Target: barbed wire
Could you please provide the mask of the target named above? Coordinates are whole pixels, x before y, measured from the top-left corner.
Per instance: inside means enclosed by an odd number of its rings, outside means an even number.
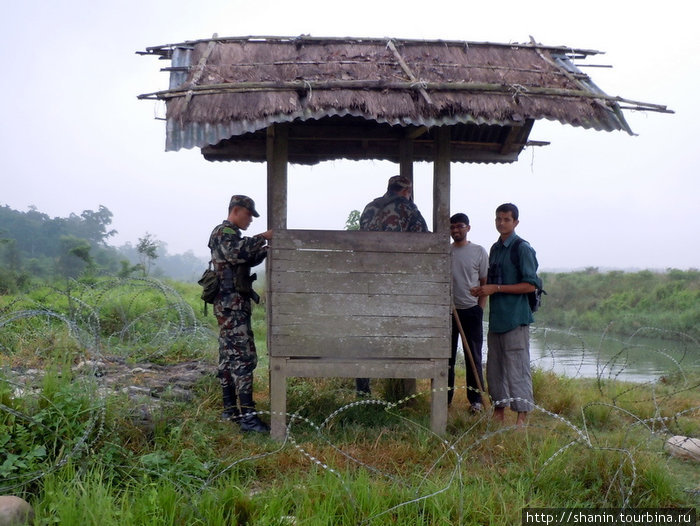
[[[541,415],[537,422],[526,427],[504,425],[491,428],[492,409],[462,422],[464,429],[453,429],[445,436],[436,435],[418,419],[401,410],[415,401],[433,395],[432,390],[423,390],[395,402],[375,399],[360,399],[345,404],[339,396],[338,406],[326,415],[303,416],[313,410],[313,399],[307,399],[285,414],[287,424],[284,440],[269,452],[241,457],[211,470],[207,478],[183,472],[183,479],[176,483],[184,493],[204,491],[240,464],[257,462],[292,448],[312,464],[336,477],[352,503],[356,500],[346,474],[320,455],[334,453],[350,464],[412,491],[412,497],[362,519],[360,524],[369,524],[395,511],[433,499],[451,489],[466,491],[470,454],[478,448],[504,436],[542,429],[562,442],[538,467],[531,482],[545,478],[554,465],[574,449],[604,452],[621,457],[603,499],[625,507],[633,504],[639,476],[636,457],[643,452],[658,452],[657,441],[677,433],[680,419],[696,417],[700,407],[690,407],[669,412],[670,402],[680,394],[699,387],[689,384],[687,371],[699,363],[700,347],[695,339],[683,334],[649,327],[639,328],[628,338],[613,337],[607,328],[593,346],[579,331],[537,327],[531,331],[541,346],[541,354],[531,360],[534,368],[555,373],[562,360],[560,339],[566,340],[576,359],[566,374],[575,377],[590,376],[606,400],[583,404],[579,423],[547,408],[547,399],[532,405],[532,413]],[[191,306],[172,287],[151,278],[128,278],[101,281],[89,287],[74,281],[64,290],[43,285],[0,309],[0,358],[0,394],[4,388],[11,400],[34,400],[23,404],[0,403],[0,416],[6,414],[63,442],[63,449],[36,469],[3,477],[0,492],[19,491],[98,447],[105,434],[107,401],[111,392],[104,387],[98,361],[115,354],[139,361],[168,356],[168,346],[179,340],[193,343],[195,348],[216,347],[216,333],[199,322]],[[350,453],[333,437],[332,426],[346,414],[375,407],[416,435],[426,436],[439,447],[417,480],[409,480]],[[28,367],[10,367],[13,357],[20,356],[27,341],[46,348],[35,348],[34,355],[48,356],[53,344],[39,338],[64,331],[88,367],[72,370],[74,396],[90,400],[79,422],[69,419],[36,382],[19,379]],[[590,419],[599,408],[620,414],[620,447],[600,444],[591,431]],[[628,384],[625,375],[636,366],[642,351],[651,353],[669,364],[661,378],[666,392],[660,396],[657,378]],[[681,345],[674,348],[650,346],[641,340],[649,335],[671,336]],[[52,426],[40,420],[30,410],[41,405],[51,408],[57,416]],[[636,414],[629,406],[652,403],[653,415]],[[329,450],[312,453],[306,445],[310,441]],[[632,444],[631,434],[641,429],[644,441]],[[511,398],[491,403],[502,407],[523,399]],[[127,466],[151,475],[160,473],[148,467]],[[617,347],[612,352],[603,350],[611,341]],[[443,480],[438,488],[428,489],[428,485]],[[270,411],[258,410],[258,414],[273,416]],[[689,495],[697,494],[697,489],[687,488]],[[586,369],[594,366],[594,375]]]

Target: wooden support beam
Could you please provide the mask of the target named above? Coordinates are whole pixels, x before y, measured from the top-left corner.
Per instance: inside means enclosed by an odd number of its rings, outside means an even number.
[[[450,147],[451,130],[449,126],[444,126],[437,129],[435,141],[435,149],[433,183],[433,232],[449,234],[450,200],[450,166],[451,162]]]
[[[413,183],[413,142],[410,138],[403,137],[399,143],[400,175],[406,177]],[[415,378],[405,378],[403,381],[403,392],[408,396],[413,395],[417,393],[417,383]],[[411,197],[412,202],[415,198],[415,187],[414,185]]]
[[[517,150],[517,139],[520,135],[521,127],[511,126],[504,142],[500,149],[499,153],[504,154],[511,153],[513,150],[515,144]]]
[[[413,141],[407,138],[402,138],[399,143],[400,175],[408,178],[413,183]]]
[[[533,125],[535,119],[527,119],[522,126],[511,126],[507,136],[499,152],[501,154],[507,155],[513,153],[518,153],[523,149]]]
[[[428,132],[430,130],[425,126],[420,126],[418,127],[410,129],[409,127],[406,137],[410,139],[416,139],[422,135]]]
[[[287,229],[287,196],[288,180],[287,176],[288,154],[288,128],[286,124],[273,124],[267,128],[267,147],[266,156],[267,164],[268,228],[277,229]]]
[[[267,202],[268,206],[267,221],[268,229],[287,230],[287,202],[288,178],[287,174],[288,160],[288,126],[284,124],[273,124],[267,127],[266,148],[267,182]],[[267,338],[267,344],[268,352],[272,347],[271,337],[274,317],[270,302],[266,302]],[[272,408],[281,403],[286,405],[286,389],[281,393],[277,391],[271,395]],[[273,271],[273,258],[266,258],[266,275],[270,276]],[[272,366],[268,372],[270,381],[272,378]],[[277,428],[276,433],[282,432]]]

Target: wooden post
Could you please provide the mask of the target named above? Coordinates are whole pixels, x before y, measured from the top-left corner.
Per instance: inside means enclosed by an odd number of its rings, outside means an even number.
[[[400,175],[408,178],[413,183],[413,141],[409,138],[405,137],[400,140],[400,150],[399,154],[400,160]]]
[[[447,408],[448,404],[448,385],[447,372],[448,367],[446,360],[436,360],[434,365],[435,369],[431,382],[431,417],[430,415],[431,430],[437,434],[443,434],[445,433],[448,416]]]
[[[413,140],[407,137],[403,137],[400,141],[399,147],[400,167],[400,175],[406,177],[413,183],[414,179],[413,174]],[[403,382],[403,392],[407,397],[417,393],[417,382],[415,378],[406,378],[402,380],[396,380]],[[412,202],[415,198],[415,187],[411,198]]]
[[[271,429],[270,432],[271,437],[278,440],[284,439],[286,432],[286,398],[287,376],[286,365],[287,359],[283,357],[275,357],[269,356],[270,400],[270,411],[271,415],[270,424]]]
[[[288,128],[286,124],[272,124],[267,129],[267,197],[268,209],[267,220],[268,228],[279,231],[287,229],[287,197],[288,179],[287,175],[288,157]],[[284,370],[284,361],[270,359],[269,375],[271,423],[271,436],[280,439],[285,435],[286,387],[286,376]],[[268,301],[266,302],[267,316],[267,347],[269,356],[272,344],[271,334],[274,318],[269,299],[274,292],[272,285],[272,281],[268,279],[267,284]],[[271,277],[274,264],[270,256],[266,262],[266,275]]]
[[[444,126],[437,129],[435,141],[435,149],[433,183],[433,232],[445,235],[446,244],[449,231],[450,203],[450,149],[451,131],[449,126]],[[432,384],[431,417],[431,429],[445,429],[447,418],[447,370],[444,366],[433,379]]]
[[[437,129],[435,141],[435,150],[433,184],[433,232],[440,233],[449,234],[450,200],[450,144],[451,134],[449,126],[444,126]]]
[[[268,228],[277,229],[286,229],[287,223],[287,194],[288,180],[287,176],[288,154],[288,127],[284,124],[272,124],[267,129],[267,188],[268,210]]]

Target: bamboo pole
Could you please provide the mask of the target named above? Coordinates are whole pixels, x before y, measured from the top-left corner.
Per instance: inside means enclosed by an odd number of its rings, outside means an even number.
[[[489,397],[482,385],[474,360],[472,353],[456,309],[453,304],[452,309],[452,314],[460,334],[465,352],[468,358],[477,386],[477,387],[482,394],[482,400],[488,405],[490,405]]]
[[[195,86],[200,79],[204,72],[205,67],[208,59],[215,46],[214,41],[211,41],[202,55],[196,67],[196,70],[193,76],[191,81],[189,82],[190,86]],[[194,93],[192,89],[189,89],[185,97],[185,102],[184,104],[183,115],[186,110],[189,104]],[[217,37],[216,33],[212,36]]]
[[[385,45],[386,38],[331,37],[293,36],[256,36],[250,35],[238,37],[222,37],[192,40],[178,43],[173,43],[147,47],[145,51],[138,51],[137,54],[166,54],[175,47],[189,47],[212,41],[219,43],[252,43],[297,45],[305,43],[319,45],[327,44],[370,45]],[[574,48],[562,46],[551,46],[529,43],[503,43],[483,41],[469,41],[418,39],[400,39],[394,38],[393,40],[403,45],[425,45],[456,46],[466,48],[473,46],[500,47],[520,49],[539,49],[577,55],[592,55],[605,54],[600,50]]]
[[[491,83],[449,82],[417,82],[370,80],[332,81],[294,80],[296,81],[260,81],[205,85],[165,90],[139,95],[138,99],[160,99],[165,100],[185,96],[190,92],[201,95],[243,92],[266,91],[329,90],[417,90],[424,89],[438,91],[461,91],[479,93],[513,94],[517,92],[519,96],[546,96],[579,98],[601,100],[635,105],[638,111],[656,111],[666,113],[675,113],[664,105],[647,103],[580,89],[550,88],[534,86],[510,85]]]
[[[414,83],[419,82],[419,81],[398,51],[391,38],[388,42],[387,46],[392,52],[403,70],[409,78],[410,81]],[[424,99],[428,105],[433,105],[433,102],[427,92],[424,88],[420,87],[419,91]]]
[[[368,60],[356,60],[324,58],[323,60],[278,60],[267,62],[249,63],[245,62],[226,64],[231,68],[255,68],[275,66],[296,66],[345,65],[368,65]],[[540,75],[544,72],[540,69],[496,65],[490,64],[473,64],[441,63],[431,63],[431,67],[458,70],[475,70],[502,71],[520,73],[528,73]],[[162,67],[160,72],[181,71],[189,71],[193,67]],[[395,66],[395,62],[380,60],[374,61],[370,63],[377,66]],[[578,68],[585,67],[613,68],[609,65],[593,65],[577,64]],[[574,78],[590,79],[589,75],[582,73],[573,73]],[[553,70],[545,73],[557,76],[566,76],[560,70]],[[414,62],[415,65],[422,66],[421,62]]]

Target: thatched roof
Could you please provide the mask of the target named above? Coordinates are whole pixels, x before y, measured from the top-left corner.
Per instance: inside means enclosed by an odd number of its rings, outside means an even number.
[[[266,37],[216,38],[148,48],[144,53],[172,60],[170,89],[140,96],[167,101],[167,150],[200,147],[209,159],[265,161],[265,129],[273,123],[295,123],[290,128],[289,161],[311,164],[325,159],[352,158],[397,159],[397,141],[407,136],[415,140],[415,160],[432,158],[431,129],[446,125],[452,127],[453,161],[513,161],[525,145],[534,119],[546,119],[597,130],[623,130],[632,133],[620,110],[620,102],[631,104],[636,109],[662,111],[666,108],[609,97],[572,63],[599,52],[538,45],[390,39],[317,38],[303,37]]]

